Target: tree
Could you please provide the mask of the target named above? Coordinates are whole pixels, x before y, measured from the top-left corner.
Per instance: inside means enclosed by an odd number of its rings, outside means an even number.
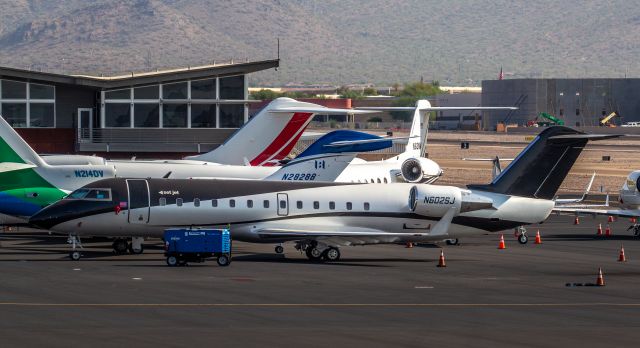
[[[396,93],[397,98],[393,105],[398,107],[407,106],[415,106],[417,100],[426,98],[443,92],[439,87],[439,83],[437,80],[432,83],[426,83],[420,82],[405,84],[403,89]],[[412,112],[399,111],[395,111],[390,113],[395,120],[401,120],[406,122],[411,120],[412,116]]]
[[[254,100],[272,100],[282,96],[282,93],[276,92],[272,90],[266,89],[261,89],[261,90],[254,92],[250,93],[250,98]]]

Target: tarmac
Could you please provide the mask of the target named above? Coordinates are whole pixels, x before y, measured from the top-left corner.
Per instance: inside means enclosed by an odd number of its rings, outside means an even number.
[[[598,221],[606,225],[606,218],[581,218],[580,225],[574,227],[572,216],[553,217],[541,226],[528,226],[529,244],[520,246],[510,230],[505,233],[506,250],[497,250],[500,233],[464,239],[459,246],[442,245],[448,267],[436,268],[441,246],[423,245],[409,249],[400,244],[342,248],[342,259],[335,263],[311,263],[288,243],[284,255],[274,254],[272,245],[234,243],[234,258],[230,267],[220,267],[213,261],[181,267],[166,267],[160,243],[148,245],[143,255],[113,255],[108,240],[84,240],[84,258],[77,262],[68,260],[66,238],[36,231],[3,232],[0,236],[0,341],[4,347],[27,346],[172,346],[201,345],[331,347],[339,346],[396,347],[435,346],[602,346],[613,347],[636,346],[640,337],[640,241],[633,238],[627,219],[612,223],[613,237],[594,237]],[[599,266],[603,269],[606,286],[567,286],[567,283],[595,283]],[[626,251],[627,262],[617,262],[621,243]],[[538,228],[544,243],[535,246],[533,239]]]

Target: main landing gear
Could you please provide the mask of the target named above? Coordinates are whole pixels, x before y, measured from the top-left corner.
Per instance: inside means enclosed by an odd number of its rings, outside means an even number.
[[[453,238],[455,239],[449,239],[445,240],[445,243],[448,245],[459,245],[460,243],[458,238]]]
[[[143,244],[144,238],[140,237],[132,237],[130,244],[125,238],[119,238],[114,241],[112,245],[115,254],[125,254],[128,252],[134,254],[141,254],[144,252],[144,248]]]
[[[321,245],[314,241],[309,242],[301,242],[297,243],[295,247],[299,250],[304,252],[307,257],[310,261],[319,262],[325,261],[332,262],[338,261],[340,259],[341,255],[339,248],[331,246]]]
[[[282,245],[277,245],[275,248],[275,253],[279,254],[283,254],[284,253],[284,249]]]
[[[635,238],[640,237],[640,224],[636,224],[638,223],[632,225],[626,230],[632,230],[633,228],[634,236]]]
[[[527,232],[525,228],[521,226],[516,229],[516,232],[519,244],[527,244],[528,240],[528,237],[526,233]]]
[[[70,259],[74,261],[78,261],[81,257],[80,251],[76,249],[78,248],[82,249],[82,245],[80,240],[78,236],[70,234],[68,238],[67,243],[72,244],[72,250],[69,254]]]

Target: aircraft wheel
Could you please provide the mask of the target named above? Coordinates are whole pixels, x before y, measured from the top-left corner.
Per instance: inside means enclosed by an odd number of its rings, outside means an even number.
[[[518,242],[521,244],[527,244],[528,240],[528,236],[525,234],[520,234],[518,237]]]
[[[447,245],[459,245],[459,239],[457,238],[453,239],[448,239],[445,241]]]
[[[318,249],[319,248],[314,247],[308,247],[306,250],[306,255],[310,261],[316,261],[321,260],[323,252]]]
[[[222,254],[217,258],[217,262],[219,266],[229,266],[230,262],[231,264],[231,259],[228,255]]]
[[[70,252],[69,256],[71,260],[76,261],[80,260],[81,256],[81,255],[79,251],[73,251],[71,252]]]
[[[334,247],[330,247],[322,253],[322,257],[327,261],[329,261],[334,262],[339,260],[341,255],[340,254],[340,250]]]
[[[275,248],[275,252],[278,254],[282,254],[284,251],[284,250],[283,246],[279,245],[278,244]]]
[[[114,253],[119,254],[123,254],[127,252],[128,248],[128,244],[126,240],[122,239],[118,239],[114,241],[112,245],[113,247]]]
[[[178,263],[178,259],[174,256],[169,256],[166,258],[166,262],[168,266],[172,266],[172,267],[177,265]]]
[[[140,245],[139,249],[137,249],[133,248],[133,245],[129,245],[129,249],[130,253],[135,254],[142,254],[144,252],[144,248],[143,245]]]

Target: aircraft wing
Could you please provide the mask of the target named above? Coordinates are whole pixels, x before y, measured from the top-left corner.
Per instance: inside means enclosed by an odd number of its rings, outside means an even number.
[[[415,232],[389,232],[372,229],[362,229],[350,228],[343,230],[339,225],[331,229],[297,228],[257,228],[254,232],[262,238],[266,240],[272,240],[275,242],[306,240],[316,240],[331,244],[348,245],[355,245],[400,242],[407,238],[414,238],[424,241],[439,241],[447,238],[449,229],[453,218],[456,213],[456,208],[451,208],[432,228],[412,230]]]

